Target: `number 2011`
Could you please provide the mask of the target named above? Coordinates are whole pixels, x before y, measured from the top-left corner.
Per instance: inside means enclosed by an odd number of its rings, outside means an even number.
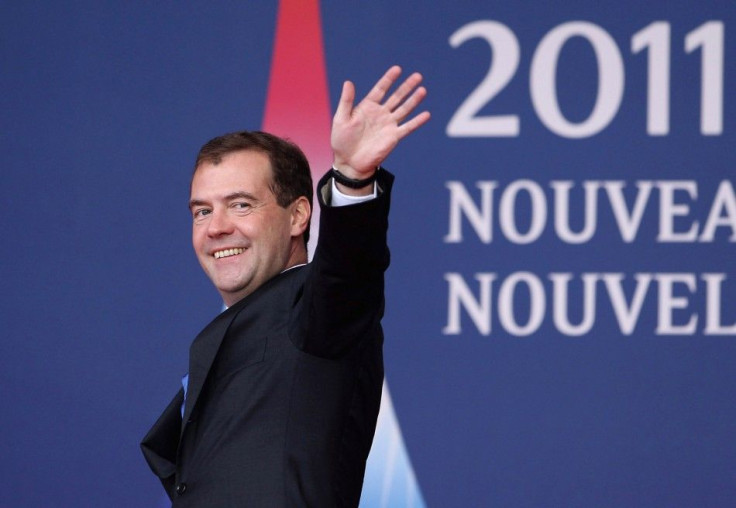
[[[530,93],[534,109],[541,122],[552,132],[565,138],[585,138],[595,135],[607,127],[617,114],[624,93],[624,63],[617,44],[603,28],[590,22],[572,21],[557,26],[545,35],[535,50],[530,67]],[[511,29],[499,22],[488,20],[480,20],[465,25],[452,34],[448,42],[455,49],[470,39],[481,38],[490,45],[493,61],[485,77],[458,108],[447,125],[446,132],[449,137],[514,137],[519,135],[520,123],[518,115],[478,115],[479,111],[504,89],[516,73],[520,57],[520,48],[518,40]],[[634,34],[631,39],[631,53],[648,52],[646,133],[653,136],[668,135],[670,127],[670,23],[657,20]],[[593,48],[598,66],[598,88],[594,107],[586,120],[571,123],[562,113],[556,91],[556,76],[557,64],[562,47],[571,37],[584,37]],[[724,24],[720,21],[708,21],[687,34],[684,41],[684,50],[689,53],[701,48],[700,131],[703,135],[721,135],[723,127]]]

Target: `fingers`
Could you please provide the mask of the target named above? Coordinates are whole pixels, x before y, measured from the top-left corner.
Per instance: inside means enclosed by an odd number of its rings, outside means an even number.
[[[350,81],[345,81],[342,90],[341,94],[335,114],[335,119],[348,120],[352,112],[355,95],[355,89],[354,84]]]
[[[428,111],[424,111],[416,116],[410,120],[399,126],[398,133],[399,139],[402,139],[409,134],[423,125],[429,120],[431,116]]]
[[[386,100],[385,105],[390,111],[394,111],[399,104],[420,84],[423,78],[421,74],[415,72],[407,78],[391,96]],[[426,96],[426,89],[424,93]]]
[[[398,126],[398,131],[399,139],[401,139],[426,123],[430,118],[430,113],[426,110],[405,123],[401,124],[416,108],[424,99],[427,95],[427,91],[425,87],[421,86],[417,87],[423,79],[420,73],[414,73],[406,80],[386,102],[386,106],[392,109],[392,115]]]
[[[419,86],[424,77],[418,72],[413,72],[385,101],[383,107],[392,113],[392,117],[398,122],[403,121],[427,95],[426,89]],[[366,96],[366,100],[373,101],[380,104],[400,74],[401,70],[400,66],[392,66],[376,84],[369,94]]]
[[[396,82],[402,71],[397,64],[387,70],[361,102],[354,108],[357,110],[382,112],[383,117],[395,125],[399,139],[404,137],[426,123],[430,118],[429,112],[425,111],[402,124],[413,112],[426,96],[427,92],[426,88],[420,85],[423,79],[422,75],[417,72],[413,73],[401,83],[395,91],[386,98],[389,91]],[[336,114],[334,119],[347,119],[352,115],[355,96],[355,88],[351,82],[345,82]]]
[[[397,122],[403,121],[417,106],[427,95],[427,90],[423,87],[419,87],[398,107],[393,111],[393,115]]]
[[[374,86],[372,90],[366,95],[366,99],[374,102],[380,104],[401,73],[401,68],[395,65],[390,68]],[[421,82],[423,78],[420,73],[416,72],[408,77],[398,88],[393,94],[392,93],[383,105],[391,111],[392,111],[400,105],[404,99],[412,93]]]
[[[401,73],[401,68],[397,65],[395,65],[390,68],[385,73],[366,96],[367,99],[380,104],[386,94]]]

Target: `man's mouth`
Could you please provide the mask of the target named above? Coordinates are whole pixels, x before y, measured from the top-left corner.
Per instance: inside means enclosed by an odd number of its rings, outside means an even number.
[[[213,255],[215,259],[218,259],[232,256],[243,253],[246,250],[243,248],[233,248],[229,249],[226,249],[214,252]]]

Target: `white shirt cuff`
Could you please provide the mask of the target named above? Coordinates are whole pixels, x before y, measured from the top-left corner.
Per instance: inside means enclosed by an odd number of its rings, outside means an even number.
[[[377,197],[377,187],[376,182],[373,182],[373,189],[372,194],[361,196],[354,196],[341,193],[338,189],[334,179],[331,179],[331,206],[337,207],[360,203],[374,199]]]

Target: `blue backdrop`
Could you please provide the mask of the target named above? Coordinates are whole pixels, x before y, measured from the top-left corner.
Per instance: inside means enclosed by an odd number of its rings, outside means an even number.
[[[355,80],[360,96],[393,62],[424,73],[433,120],[385,162],[397,175],[391,225],[392,266],[387,279],[386,375],[409,463],[426,506],[580,507],[729,506],[736,497],[736,276],[733,259],[736,230],[733,31],[736,7],[727,1],[495,2],[324,2],[321,7],[330,95],[334,107],[343,78]],[[0,378],[0,507],[162,506],[162,490],[139,455],[138,442],[177,389],[192,338],[222,306],[191,252],[187,201],[192,161],[200,145],[216,134],[262,125],[277,10],[276,2],[27,2],[5,2],[0,9],[0,151],[2,155],[1,333]]]

